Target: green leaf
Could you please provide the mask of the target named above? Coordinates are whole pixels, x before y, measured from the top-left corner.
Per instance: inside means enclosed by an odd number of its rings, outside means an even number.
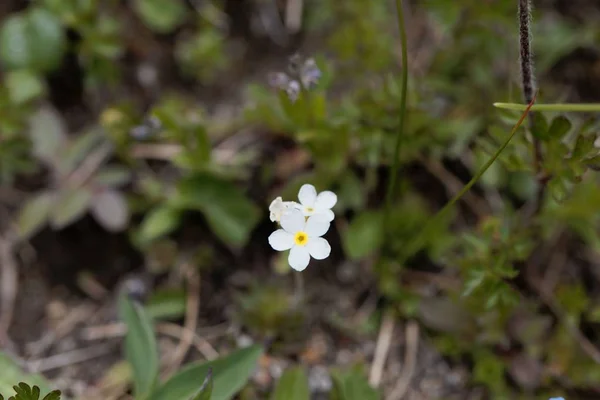
[[[559,140],[563,138],[570,130],[572,126],[571,122],[567,118],[563,116],[559,116],[554,118],[548,130],[548,137],[552,139]]]
[[[58,153],[65,145],[67,141],[67,129],[63,119],[57,111],[48,106],[43,106],[34,112],[29,119],[29,136],[33,145],[33,151],[36,156],[43,161],[50,163],[57,159]]]
[[[120,315],[127,326],[127,334],[125,338],[125,355],[132,368],[134,384],[134,391],[136,398],[145,398],[150,395],[156,384],[159,370],[159,361],[156,341],[151,320],[142,306],[138,303],[130,299],[126,294],[121,294],[119,301],[119,305]]]
[[[59,19],[53,14],[41,8],[32,8],[27,11],[7,18],[0,29],[0,60],[9,69],[17,69],[24,68],[43,73],[55,69],[61,62],[66,47],[66,37]]]
[[[23,239],[29,238],[35,234],[47,223],[53,202],[53,195],[49,192],[42,192],[27,199],[26,203],[21,210],[17,221],[18,235]]]
[[[121,186],[127,183],[131,180],[131,172],[127,168],[118,166],[106,166],[95,175],[94,179],[94,183],[100,186],[110,187],[114,188],[115,187]]]
[[[3,371],[0,375],[0,393],[8,394],[12,392],[15,383],[26,379],[29,384],[38,386],[43,393],[50,392],[50,384],[43,376],[36,374],[25,374],[14,361],[6,354],[0,351],[0,371]]]
[[[219,238],[230,245],[238,247],[244,245],[248,240],[251,232],[259,220],[260,212],[256,205],[252,203],[249,199],[230,182],[208,174],[200,173],[182,181],[179,185],[177,194],[172,202],[179,208],[199,210],[203,213],[211,228]]]
[[[154,392],[149,400],[187,400],[196,393],[199,379],[207,375],[211,367],[213,372],[213,390],[211,400],[229,400],[243,387],[254,372],[258,360],[263,353],[263,348],[257,345],[234,351],[229,355],[210,362],[192,364],[184,368],[172,377]]]
[[[126,199],[123,193],[113,190],[108,189],[102,191],[94,196],[91,203],[90,211],[98,223],[104,227],[108,232],[120,232],[127,228],[130,216],[129,209]]]
[[[342,372],[339,370],[332,370],[332,377],[334,385],[331,398],[337,400],[381,400],[381,395],[376,390],[370,387],[366,378],[359,369],[355,368],[347,372]]]
[[[367,211],[360,214],[351,221],[347,229],[343,234],[342,239],[346,255],[353,260],[363,258],[377,251],[381,246],[383,242],[383,214],[376,211]]]
[[[15,396],[10,398],[9,400],[40,400],[41,391],[39,387],[34,385],[33,388],[27,384],[21,381],[18,385],[12,387],[15,392]],[[45,396],[43,400],[60,400],[61,392],[56,390],[49,393]]]
[[[295,367],[287,369],[279,380],[271,398],[271,400],[310,400],[310,391],[308,383],[308,379],[303,367]]]
[[[149,316],[153,319],[169,319],[180,318],[185,314],[186,306],[186,296],[184,291],[180,289],[173,289],[169,290],[161,290],[153,292],[146,305],[146,309]]]
[[[44,92],[44,84],[39,75],[35,74],[28,70],[20,69],[19,70],[9,71],[6,75],[5,81],[9,96],[12,103],[18,105],[24,104],[40,97]]]
[[[210,400],[212,395],[213,388],[212,369],[210,367],[202,385],[198,391],[190,400]]]
[[[150,211],[144,218],[140,227],[138,239],[142,244],[149,243],[174,231],[179,226],[181,218],[181,211],[172,208],[167,206],[160,206]]]
[[[548,131],[548,124],[546,119],[542,113],[534,113],[534,122],[532,130],[532,135],[536,138],[543,140],[547,140],[549,138]]]
[[[140,17],[149,28],[159,33],[168,33],[174,30],[183,20],[186,14],[186,9],[181,0],[135,0],[134,8]]]
[[[594,148],[594,143],[596,139],[594,136],[589,136],[579,135],[576,140],[575,146],[571,155],[571,159],[575,160],[579,160],[587,156]]]
[[[54,203],[50,215],[50,223],[53,229],[61,229],[81,218],[85,214],[92,199],[90,191],[85,188],[80,188],[78,189],[65,189],[58,193],[58,197]]]

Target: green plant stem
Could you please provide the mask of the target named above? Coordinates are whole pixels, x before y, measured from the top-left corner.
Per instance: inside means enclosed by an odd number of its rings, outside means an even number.
[[[515,126],[513,128],[507,138],[490,159],[486,163],[460,191],[439,211],[432,217],[405,248],[402,257],[399,261],[401,265],[410,257],[416,253],[421,247],[429,231],[452,207],[463,195],[469,191],[472,186],[476,183],[496,160],[507,146],[513,138],[534,104],[536,96],[534,95],[533,99],[527,107]]]
[[[404,17],[402,0],[396,0],[396,7],[398,24],[400,32],[402,61],[402,81],[399,116],[399,126],[396,139],[393,156],[393,163],[391,169],[391,174],[387,190],[386,201],[386,207],[384,213],[384,221],[385,225],[384,230],[387,231],[388,227],[389,215],[391,208],[392,199],[396,189],[399,164],[399,156],[403,133],[406,110],[407,84],[408,80],[408,66],[407,43],[406,30]]]
[[[567,112],[600,112],[600,103],[581,103],[579,104],[564,103],[560,104],[537,104],[531,107],[531,111],[544,111]],[[528,106],[524,104],[512,103],[505,103],[497,102],[492,105],[497,108],[521,111],[527,110]]]
[[[305,297],[304,282],[303,276],[301,272],[293,271],[292,272],[294,276],[295,296],[295,300],[297,305],[299,305],[303,303]]]

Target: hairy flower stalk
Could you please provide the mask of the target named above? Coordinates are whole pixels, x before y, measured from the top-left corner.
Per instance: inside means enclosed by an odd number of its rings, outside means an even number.
[[[519,5],[518,9],[519,23],[520,63],[523,95],[526,104],[530,104],[536,91],[533,64],[533,56],[531,46],[531,0],[519,0]],[[533,136],[533,147],[534,169],[539,181],[538,189],[532,214],[536,212],[540,209],[544,194],[547,179],[542,173],[542,146],[539,139]],[[533,131],[535,123],[535,116],[534,112],[529,112],[528,119],[530,131]]]

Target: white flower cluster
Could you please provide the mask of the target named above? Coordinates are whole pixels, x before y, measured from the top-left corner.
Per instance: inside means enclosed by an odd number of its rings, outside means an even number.
[[[272,233],[268,239],[272,248],[278,251],[290,250],[288,258],[289,266],[298,271],[303,271],[308,265],[311,257],[320,260],[327,258],[330,254],[331,248],[327,240],[321,237],[327,232],[334,217],[332,209],[338,200],[336,194],[330,191],[324,191],[318,194],[314,186],[306,183],[301,188],[298,195],[299,203],[291,201],[284,202],[281,197],[277,197],[271,204],[269,208],[271,221],[280,223],[281,228]]]

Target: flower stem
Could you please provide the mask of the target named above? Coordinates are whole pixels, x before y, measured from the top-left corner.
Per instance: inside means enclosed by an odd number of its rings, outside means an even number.
[[[295,298],[296,304],[301,304],[303,301],[305,296],[304,289],[304,282],[303,275],[301,272],[293,271],[294,278],[295,292]]]
[[[399,125],[393,155],[393,163],[391,169],[391,174],[386,196],[386,206],[384,214],[384,219],[386,226],[385,231],[387,229],[392,200],[397,186],[397,178],[399,166],[399,156],[403,133],[406,113],[407,81],[408,83],[408,66],[407,43],[406,30],[404,17],[402,0],[396,0],[397,19],[400,32],[402,64],[401,78],[402,80],[399,117]]]
[[[439,211],[433,216],[417,234],[412,241],[409,242],[405,248],[399,263],[402,264],[410,257],[420,250],[429,232],[436,224],[452,207],[481,177],[496,160],[512,139],[528,114],[535,101],[536,95],[534,94],[530,103],[512,130],[507,138],[490,159],[486,163],[460,191]]]

